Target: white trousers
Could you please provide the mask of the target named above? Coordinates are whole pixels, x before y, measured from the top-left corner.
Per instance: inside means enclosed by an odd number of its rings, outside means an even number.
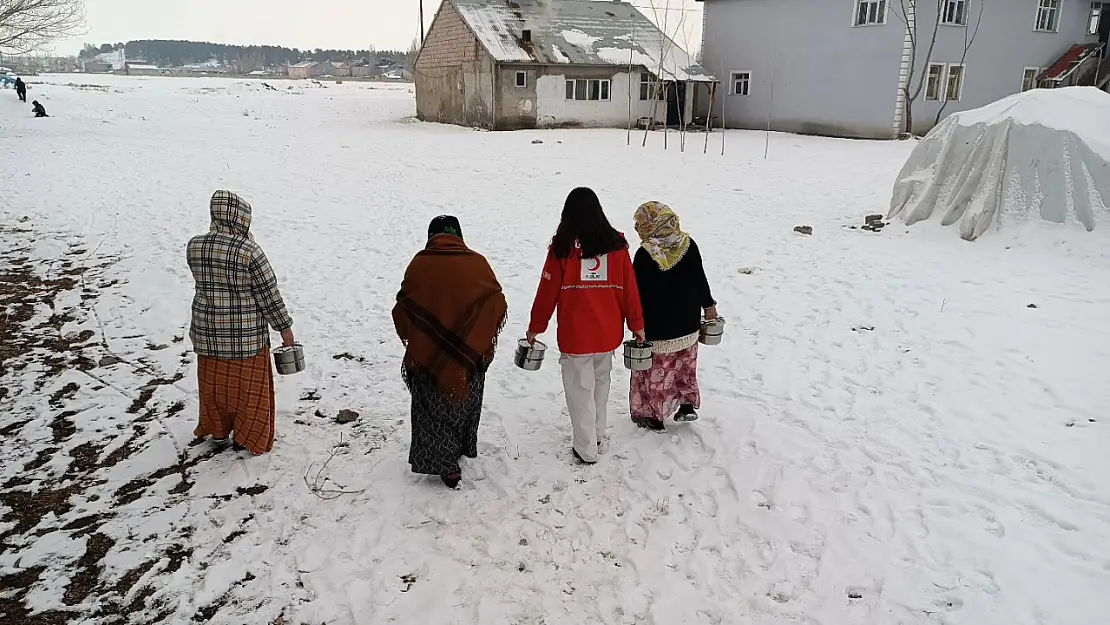
[[[607,430],[607,406],[611,383],[612,353],[578,356],[561,356],[560,361],[564,388],[573,431],[573,447],[585,462],[594,462],[598,459],[598,444],[604,440]]]

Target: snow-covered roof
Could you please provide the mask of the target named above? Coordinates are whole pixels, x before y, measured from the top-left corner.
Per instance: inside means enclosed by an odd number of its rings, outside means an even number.
[[[981,123],[989,126],[1009,121],[1022,125],[1039,125],[1073,133],[1103,158],[1110,161],[1110,94],[1093,87],[1066,87],[1054,89],[1036,89],[1013,95],[983,107],[953,114],[961,125],[970,126]]]
[[[318,65],[318,63],[314,61],[307,61],[295,64],[291,67],[301,68],[312,67]]]
[[[124,68],[126,61],[124,48],[107,52],[101,53],[90,59],[86,62],[101,63],[109,65],[114,70],[120,70]]]
[[[135,63],[129,62],[125,65],[130,69],[137,70],[146,70],[153,71],[161,69],[154,65],[143,63]]]
[[[668,80],[715,82],[715,78],[696,63],[690,55],[632,5],[627,3],[581,0],[449,0],[496,62],[509,63],[621,66],[633,65],[644,68]],[[523,41],[526,29],[530,34],[530,41]]]

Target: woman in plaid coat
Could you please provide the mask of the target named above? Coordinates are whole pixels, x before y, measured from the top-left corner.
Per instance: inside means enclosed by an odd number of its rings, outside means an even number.
[[[235,448],[245,448],[257,456],[273,448],[276,413],[272,370],[269,353],[269,329],[280,332],[284,346],[294,345],[292,322],[279,291],[276,278],[266,256],[250,234],[251,206],[231,191],[217,190],[211,198],[211,227],[208,233],[192,238],[187,247],[187,258],[196,286],[192,307],[190,337],[198,358],[198,381],[200,405],[199,423],[193,434],[199,437],[211,436],[218,441],[225,441],[233,434]]]

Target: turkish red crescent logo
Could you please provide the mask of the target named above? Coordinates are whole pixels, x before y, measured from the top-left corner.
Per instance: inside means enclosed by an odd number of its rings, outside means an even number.
[[[587,268],[588,271],[593,272],[597,271],[600,267],[601,263],[600,257],[592,259],[592,265]]]

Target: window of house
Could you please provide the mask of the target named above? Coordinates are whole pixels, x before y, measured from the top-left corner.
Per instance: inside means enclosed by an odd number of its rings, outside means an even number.
[[[880,25],[886,23],[887,4],[887,0],[857,0],[857,5],[855,21],[855,26]]]
[[[1060,0],[1038,0],[1038,6],[1035,26],[1035,30],[1049,32],[1057,32],[1059,21]]]
[[[751,78],[751,71],[737,71],[731,73],[730,86],[730,95],[745,96],[750,96]]]
[[[942,92],[942,84],[945,65],[941,63],[930,63],[928,67],[927,82],[925,98],[928,101],[940,101]]]
[[[642,72],[640,75],[640,100],[650,100],[656,98],[663,101],[665,98],[664,92],[660,87],[653,74],[649,72]]]
[[[947,70],[945,97],[947,101],[960,101],[962,97],[962,93],[964,82],[965,66],[957,64],[949,64]]]
[[[517,88],[523,88],[527,87],[527,73],[524,71],[517,71],[515,75],[515,83]]]
[[[1100,3],[1092,3],[1088,26],[1088,35],[1098,35],[1100,30],[1100,23],[1105,7]]]
[[[1037,78],[1040,74],[1042,70],[1038,67],[1027,67],[1023,69],[1022,92],[1028,91],[1037,88]]]
[[[967,26],[967,0],[943,0],[942,14],[941,19],[943,24],[948,25]]]
[[[565,81],[565,92],[566,100],[589,101],[609,101],[611,98],[611,83],[609,79],[571,79]]]

